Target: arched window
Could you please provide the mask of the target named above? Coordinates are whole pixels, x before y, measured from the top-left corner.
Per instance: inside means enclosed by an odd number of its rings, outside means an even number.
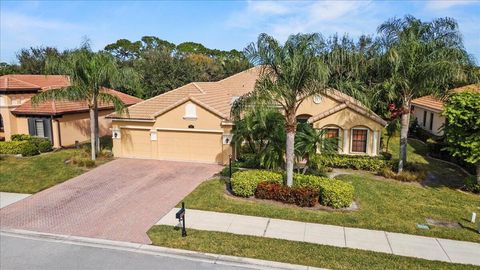
[[[368,140],[369,134],[369,129],[364,127],[355,127],[351,129],[351,152],[362,153],[367,153]]]
[[[185,107],[185,114],[184,118],[197,118],[196,109],[196,105],[192,103],[188,103]]]
[[[313,116],[309,114],[302,114],[300,115],[299,115],[295,118],[297,118],[297,123],[307,123],[308,119]]]

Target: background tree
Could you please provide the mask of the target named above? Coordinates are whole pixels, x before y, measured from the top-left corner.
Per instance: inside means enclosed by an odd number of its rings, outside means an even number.
[[[319,55],[322,48],[322,40],[320,34],[299,34],[290,36],[284,45],[280,45],[274,38],[266,34],[261,34],[258,39],[257,43],[250,44],[245,50],[247,56],[253,64],[262,65],[262,71],[260,77],[257,81],[253,92],[237,101],[234,110],[243,107],[237,105],[242,103],[249,104],[262,100],[270,101],[272,106],[280,106],[285,118],[286,142],[286,163],[287,185],[292,187],[293,181],[294,151],[295,134],[297,125],[296,114],[298,108],[305,99],[315,94],[324,93],[329,74],[327,66],[322,61]]]
[[[397,96],[396,103],[401,104],[402,113],[401,117],[400,148],[398,171],[402,171],[407,158],[407,138],[409,126],[410,110],[412,99],[426,95],[445,96],[453,84],[466,80],[466,69],[472,62],[464,49],[460,33],[456,21],[450,18],[435,19],[430,22],[424,22],[411,16],[406,16],[402,19],[395,18],[381,24],[378,28],[384,52],[381,58],[381,69],[379,75],[381,79],[381,87],[392,96]]]
[[[121,99],[105,90],[106,87],[115,87],[121,85],[133,85],[136,81],[136,75],[134,71],[130,69],[120,69],[115,60],[110,54],[92,52],[87,45],[76,51],[71,53],[66,57],[47,57],[46,64],[47,71],[57,74],[61,74],[69,76],[71,84],[70,86],[57,89],[48,90],[36,95],[32,98],[32,103],[37,104],[44,101],[53,100],[86,101],[89,109],[90,119],[91,159],[96,160],[96,154],[100,148],[98,124],[98,104],[113,104],[115,111],[121,112],[126,109]]]
[[[63,57],[68,53],[68,51],[60,52],[57,48],[53,47],[31,47],[28,49],[23,49],[17,54],[17,58],[19,62],[20,66],[20,72],[24,74],[45,74],[46,70],[46,65],[45,65],[47,58],[54,57],[58,58]]]
[[[480,93],[476,92],[465,92],[452,95],[447,101],[442,115],[445,116],[446,122],[444,128],[446,142],[448,143],[447,150],[454,156],[460,157],[469,163],[476,165],[476,176],[477,182],[480,186]]]

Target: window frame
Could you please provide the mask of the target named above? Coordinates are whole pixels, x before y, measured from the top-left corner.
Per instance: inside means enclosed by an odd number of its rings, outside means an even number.
[[[350,129],[350,153],[361,154],[368,154],[369,151],[368,150],[370,133],[370,129],[369,128],[359,127],[355,127]],[[365,148],[365,152],[353,151],[353,138],[354,130],[365,130],[366,132]]]
[[[423,127],[426,127],[427,115],[427,111],[426,110],[422,111],[424,112],[423,115]]]
[[[432,112],[430,112],[430,116],[429,129],[431,132],[433,129],[434,113]]]
[[[323,127],[322,130],[326,130],[324,136],[326,136],[328,132],[328,130],[337,130],[337,141],[338,139],[337,146],[337,152],[340,153],[340,151],[343,151],[343,129],[337,126],[325,126],[327,127]],[[327,136],[326,138],[328,138]]]
[[[187,103],[185,106],[185,110],[183,118],[186,119],[193,119],[191,120],[197,119],[197,105],[193,103]]]

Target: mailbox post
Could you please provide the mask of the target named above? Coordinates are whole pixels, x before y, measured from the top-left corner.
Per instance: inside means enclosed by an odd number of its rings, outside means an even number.
[[[178,219],[182,224],[182,237],[186,237],[187,235],[185,224],[185,205],[183,201],[182,203],[182,207],[176,214],[176,219]]]

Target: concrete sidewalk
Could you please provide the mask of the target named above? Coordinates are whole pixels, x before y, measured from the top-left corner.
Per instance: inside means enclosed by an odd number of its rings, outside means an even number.
[[[186,214],[186,227],[195,229],[224,232],[245,235],[257,236],[312,243],[317,244],[360,249],[431,260],[468,264],[480,265],[480,244],[476,243],[396,233],[338,226],[318,224],[267,218],[187,209]],[[157,223],[157,225],[169,225],[173,226],[178,224],[174,214],[180,209],[174,208]]]
[[[21,200],[31,196],[31,194],[14,193],[0,192],[0,208],[2,208]]]

